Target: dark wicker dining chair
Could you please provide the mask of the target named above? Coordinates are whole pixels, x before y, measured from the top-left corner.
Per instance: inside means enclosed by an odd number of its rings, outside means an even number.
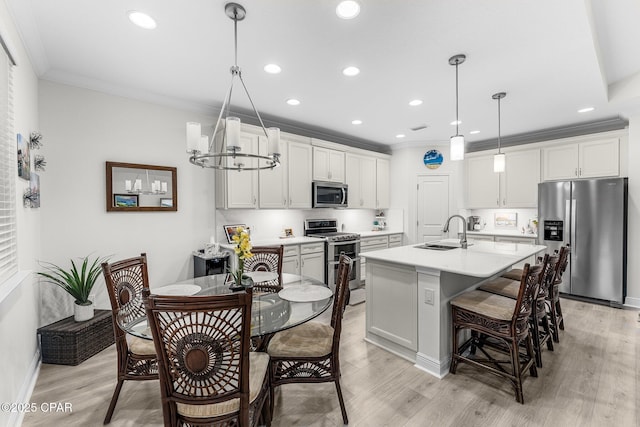
[[[143,289],[149,289],[146,253],[142,253],[139,257],[134,257],[111,263],[102,263],[102,269],[112,309],[112,320],[117,352],[117,383],[103,424],[108,424],[111,420],[121,389],[125,380],[153,380],[158,379],[158,369],[155,348],[152,341],[127,335],[125,331],[121,329],[120,324],[125,324],[129,321],[145,316],[142,294]]]
[[[244,292],[223,295],[201,296],[171,296],[149,295],[146,290],[145,305],[158,356],[163,413],[165,426],[195,426],[214,425],[243,427],[256,425],[259,421],[271,425],[270,402],[266,402],[270,395],[268,370],[269,357],[266,353],[250,352],[250,343],[252,290]]]
[[[277,292],[282,290],[282,275],[283,253],[283,245],[275,247],[259,246],[255,246],[250,250],[254,255],[244,261],[244,268],[246,272],[262,271],[267,272],[273,272],[277,274],[277,278],[263,282],[255,282],[253,288],[254,292]]]
[[[318,322],[308,322],[280,332],[276,333],[268,344],[267,351],[271,357],[270,370],[272,393],[272,405],[274,400],[273,396],[274,388],[283,384],[292,383],[307,383],[334,382],[338,396],[344,424],[348,424],[348,419],[340,384],[340,376],[339,349],[342,319],[349,291],[349,277],[352,266],[352,259],[341,253],[336,278],[336,284],[330,325]]]
[[[453,346],[450,372],[455,375],[459,362],[467,363],[509,380],[514,388],[516,400],[520,403],[524,403],[522,380],[524,374],[528,369],[531,376],[537,377],[537,371],[529,324],[529,319],[542,272],[542,266],[531,267],[525,263],[517,300],[479,290],[467,291],[451,300],[452,314],[452,340]],[[471,331],[471,338],[459,345],[459,333],[465,330]],[[524,344],[525,353],[521,353],[521,344]],[[511,370],[505,369],[505,365],[511,365]],[[500,354],[508,355],[508,358],[502,358]],[[481,352],[482,356],[476,355],[477,351]]]

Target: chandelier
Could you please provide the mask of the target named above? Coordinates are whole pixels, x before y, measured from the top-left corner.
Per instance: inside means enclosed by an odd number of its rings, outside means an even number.
[[[506,157],[504,153],[501,152],[501,115],[500,104],[501,100],[506,96],[506,92],[500,92],[492,95],[492,99],[497,100],[498,102],[498,152],[494,156],[494,172],[498,173],[500,172],[504,172],[505,170]]]
[[[231,83],[219,113],[211,140],[205,135],[201,135],[201,123],[187,122],[187,151],[190,163],[198,166],[222,170],[238,170],[236,171],[271,169],[280,165],[280,129],[274,127],[266,128],[255,106],[242,77],[241,69],[237,64],[237,23],[245,18],[246,14],[244,7],[236,3],[227,3],[225,7],[225,14],[234,21],[234,51],[235,55],[234,64],[230,69],[231,75]],[[268,155],[248,152],[243,152],[240,145],[241,125],[240,118],[229,116],[229,109],[235,79],[239,79],[268,141]],[[222,139],[219,151],[215,152],[214,142],[219,130],[222,132]],[[252,161],[256,164],[246,165],[245,161]]]

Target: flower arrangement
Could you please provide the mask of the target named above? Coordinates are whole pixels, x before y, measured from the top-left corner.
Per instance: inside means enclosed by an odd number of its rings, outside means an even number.
[[[249,233],[242,227],[237,227],[235,233],[232,238],[236,245],[234,251],[238,258],[238,267],[236,271],[231,273],[237,286],[242,286],[242,281],[244,270],[244,261],[253,256]]]

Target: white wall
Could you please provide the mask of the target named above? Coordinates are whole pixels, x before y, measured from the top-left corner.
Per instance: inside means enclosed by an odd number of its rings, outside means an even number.
[[[215,216],[213,170],[196,167],[188,163],[185,141],[185,122],[190,121],[211,122],[211,117],[41,80],[39,101],[41,130],[45,139],[47,170],[41,181],[42,246],[41,260],[68,265],[70,258],[85,256],[111,256],[113,261],[147,252],[151,288],[193,276],[192,252],[213,233]],[[105,212],[105,161],[148,164],[177,167],[178,212]],[[43,294],[41,319],[44,324],[71,314],[72,300],[51,285],[43,283],[39,286]],[[96,285],[95,303],[98,308],[110,308],[102,277]]]
[[[464,204],[464,161],[449,161],[449,147],[448,142],[442,144],[426,143],[420,146],[411,146],[394,149],[390,161],[391,190],[390,203],[392,208],[402,209],[404,213],[405,235],[407,244],[416,243],[417,196],[417,183],[418,175],[449,175],[449,215],[456,214]],[[443,164],[437,169],[428,169],[424,164],[423,159],[425,152],[432,149],[440,150],[444,158]]]
[[[38,325],[38,294],[31,276],[29,276],[0,303],[0,362],[2,366],[2,379],[0,383],[0,402],[17,402],[26,399],[38,365],[38,351],[36,333]],[[0,2],[0,30],[18,65],[13,71],[14,110],[15,118],[13,131],[27,137],[33,131],[38,130],[38,113],[37,109],[38,81],[22,45],[12,20],[4,2]],[[34,259],[40,254],[40,220],[42,214],[41,210],[24,208],[22,202],[23,191],[29,186],[28,181],[19,179],[16,172],[16,192],[18,251],[19,268],[23,271],[34,269]],[[19,415],[0,411],[0,425],[15,425]]]
[[[632,306],[640,308],[640,265],[638,261],[640,253],[640,168],[637,167],[640,165],[640,114],[629,118],[628,171],[628,217],[627,248],[628,252],[627,257],[628,262],[627,267],[627,296],[625,302],[626,305]]]

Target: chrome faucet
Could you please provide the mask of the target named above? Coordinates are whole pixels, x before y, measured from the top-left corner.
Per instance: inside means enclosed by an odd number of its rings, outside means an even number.
[[[467,229],[467,225],[466,220],[463,216],[459,215],[456,214],[449,217],[446,222],[443,229],[443,232],[448,232],[449,230],[449,224],[452,218],[457,217],[461,219],[463,223],[463,234],[460,243],[462,249],[467,249],[468,246],[467,241],[467,235],[466,233]]]

